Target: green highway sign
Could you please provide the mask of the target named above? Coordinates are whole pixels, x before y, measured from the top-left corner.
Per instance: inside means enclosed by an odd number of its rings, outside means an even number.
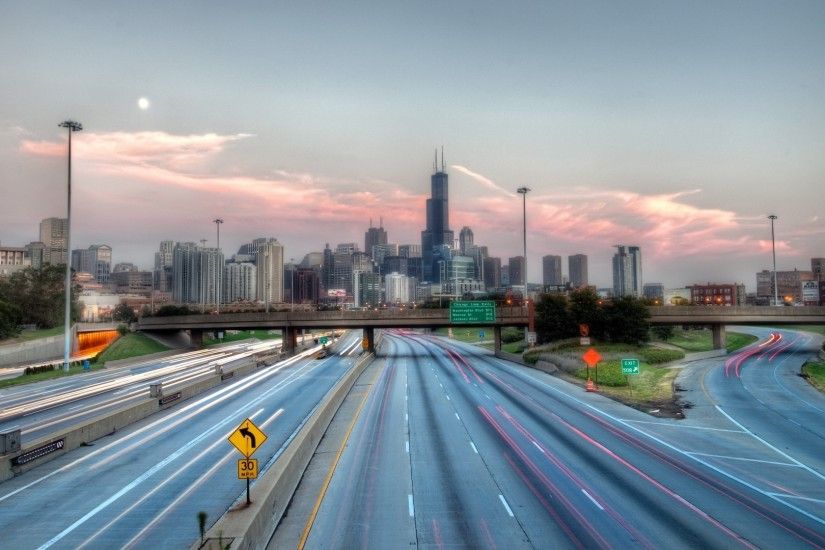
[[[622,374],[627,375],[635,374],[639,374],[640,370],[639,365],[639,359],[621,359]]]
[[[496,313],[495,302],[491,301],[454,301],[450,303],[450,322],[457,324],[493,323],[496,319]]]
[[[322,345],[326,345],[327,344],[329,340],[327,336],[321,336],[319,340]]]

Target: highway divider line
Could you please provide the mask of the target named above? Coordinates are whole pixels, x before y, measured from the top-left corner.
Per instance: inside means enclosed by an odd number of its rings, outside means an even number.
[[[303,530],[297,546],[297,550],[303,550],[315,521],[330,483],[353,430],[368,399],[375,385],[374,383],[365,394],[358,406],[348,427],[334,459],[324,479],[320,490],[307,521]]]
[[[194,550],[204,548],[210,550],[219,548],[219,540],[231,550],[259,548],[264,548],[274,532],[292,498],[304,473],[333,417],[358,378],[374,359],[374,354],[368,353],[358,360],[350,371],[341,378],[317,407],[272,465],[254,485],[257,496],[250,506],[236,506],[225,513],[207,532],[204,545],[196,542],[190,547]]]

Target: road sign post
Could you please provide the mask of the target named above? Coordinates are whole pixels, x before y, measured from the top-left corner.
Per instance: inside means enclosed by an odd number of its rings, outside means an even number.
[[[602,358],[598,351],[593,348],[589,348],[583,355],[582,358],[588,366],[588,376],[586,384],[586,391],[592,392],[597,390],[598,375],[597,374],[597,367],[598,363]],[[593,382],[590,377],[590,369],[596,367],[596,383]]]
[[[250,458],[266,440],[267,437],[248,417],[229,435],[228,440],[245,458],[238,461],[238,479],[246,479],[247,491],[247,504],[251,504],[250,493],[250,479],[257,478],[258,472],[258,467],[257,460]]]

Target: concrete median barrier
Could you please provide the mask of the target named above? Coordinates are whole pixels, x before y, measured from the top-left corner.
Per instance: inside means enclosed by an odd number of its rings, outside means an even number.
[[[208,531],[204,544],[196,543],[191,548],[215,550],[226,548],[227,543],[232,550],[243,549],[264,548],[272,535],[287,507],[321,439],[335,414],[357,379],[374,358],[374,354],[367,354],[357,361],[355,365],[329,392],[326,397],[316,408],[275,462],[253,487],[253,501],[251,505],[237,504],[220,518]]]

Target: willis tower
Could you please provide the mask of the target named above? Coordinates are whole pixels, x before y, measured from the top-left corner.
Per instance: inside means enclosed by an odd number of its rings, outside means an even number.
[[[428,282],[439,282],[439,272],[438,261],[441,260],[438,250],[444,250],[443,244],[451,248],[454,243],[454,233],[449,228],[448,176],[445,170],[444,155],[442,147],[441,167],[438,171],[438,151],[436,150],[433,168],[434,173],[431,177],[431,197],[426,202],[426,228],[421,234],[422,270],[422,280]]]

